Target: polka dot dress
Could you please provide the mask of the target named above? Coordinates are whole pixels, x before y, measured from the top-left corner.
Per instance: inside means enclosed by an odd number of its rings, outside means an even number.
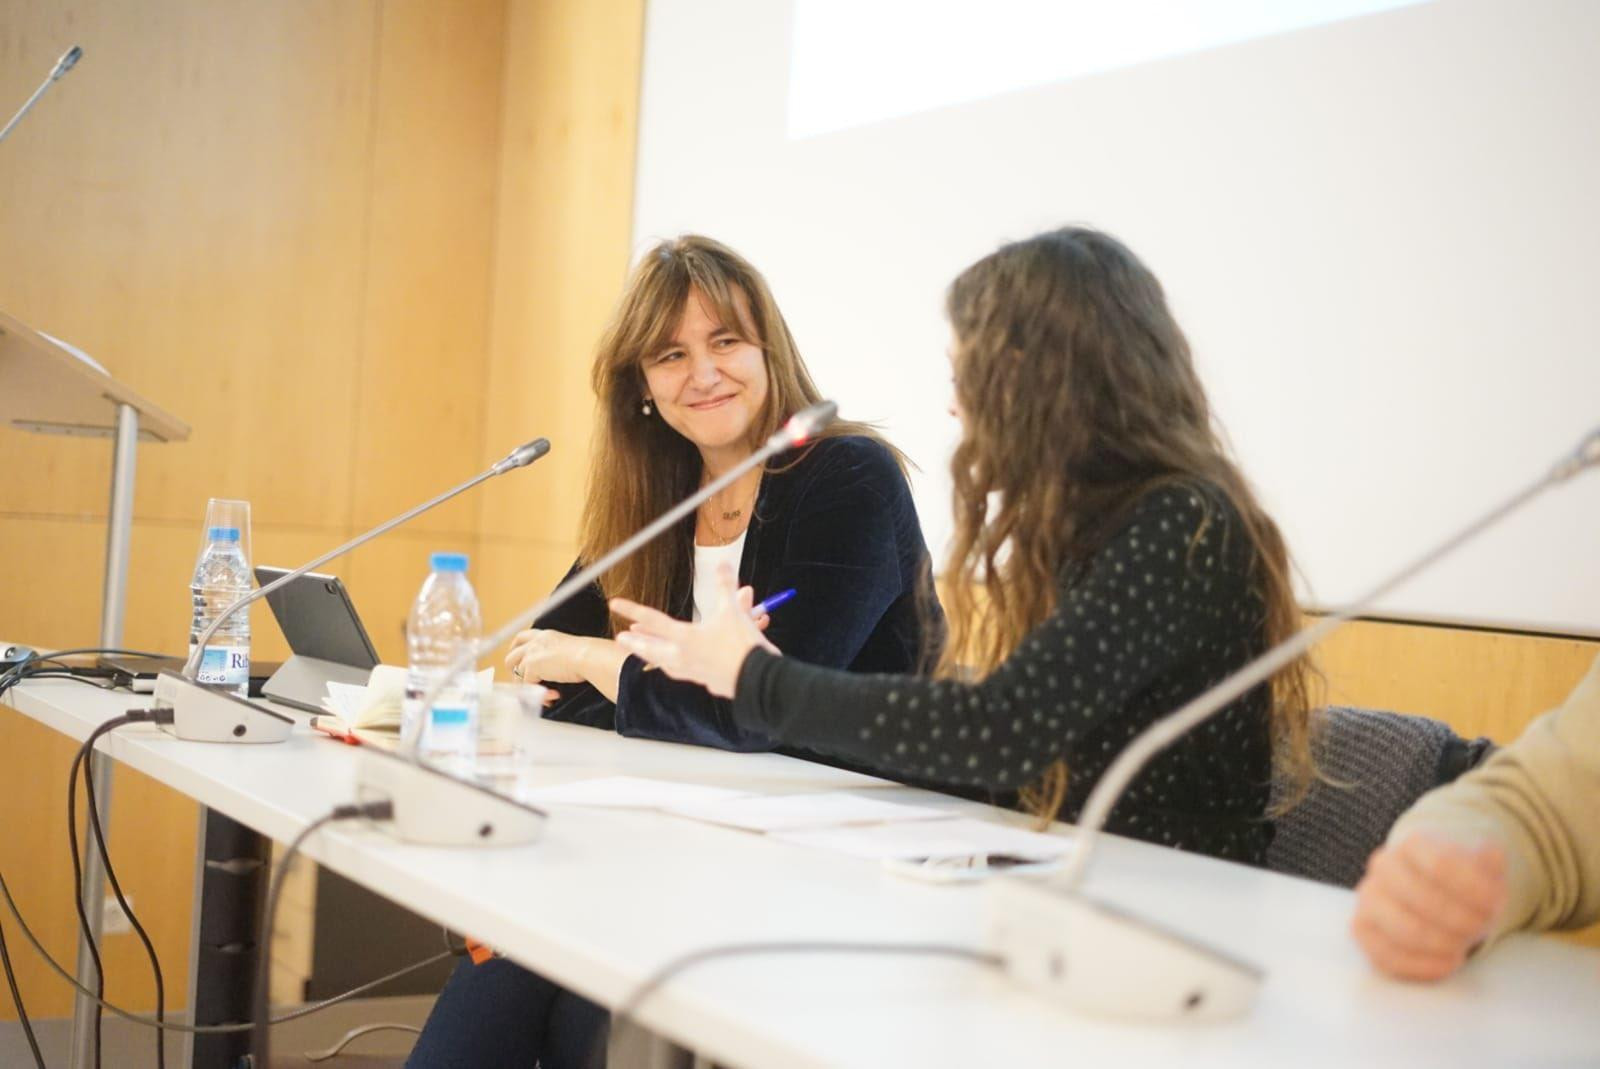
[[[843,673],[755,651],[742,668],[734,710],[736,719],[767,730],[788,745],[803,746],[897,778],[957,789],[1012,793],[1035,780],[1059,757],[1070,769],[1064,819],[1074,819],[1098,777],[1135,734],[1234,671],[1264,649],[1264,607],[1255,587],[1252,552],[1230,503],[1215,489],[1169,485],[1146,494],[1104,546],[1063,584],[1056,609],[989,677],[977,682]],[[1111,815],[1109,830],[1158,843],[1257,865],[1263,864],[1272,826],[1264,817],[1272,774],[1268,693],[1264,687],[1251,691],[1163,752],[1137,777]]]

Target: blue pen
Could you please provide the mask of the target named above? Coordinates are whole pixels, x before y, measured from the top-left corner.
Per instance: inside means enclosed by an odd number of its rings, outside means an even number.
[[[765,614],[769,614],[773,609],[787,602],[796,595],[796,590],[791,588],[779,592],[765,599],[754,606],[751,611],[752,617],[758,618]]]

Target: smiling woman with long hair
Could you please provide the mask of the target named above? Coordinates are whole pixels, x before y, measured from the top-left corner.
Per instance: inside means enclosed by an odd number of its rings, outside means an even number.
[[[747,473],[679,526],[612,570],[601,582],[517,635],[505,663],[518,678],[551,682],[560,696],[545,716],[638,736],[743,750],[771,749],[775,739],[734,722],[731,702],[652,670],[616,643],[606,596],[622,596],[688,620],[711,607],[719,565],[766,596],[793,589],[794,599],[771,617],[768,633],[796,658],[858,672],[910,672],[937,655],[942,618],[932,597],[927,552],[899,455],[866,425],[842,422],[797,454]],[[686,236],[651,249],[635,269],[595,358],[593,377],[599,412],[576,570],[608,551],[701,486],[748,458],[789,416],[821,399],[764,278],[735,252],[706,237]],[[438,1000],[408,1064],[414,1067],[577,1066],[604,1037],[605,1010],[508,960],[458,965]]]
[[[1074,817],[1099,776],[1133,736],[1293,632],[1298,618],[1285,544],[1221,443],[1186,343],[1154,275],[1121,242],[1094,230],[1068,227],[1006,246],[961,273],[948,292],[956,404],[964,432],[952,459],[955,540],[946,578],[952,640],[933,679],[899,675],[847,676],[785,658],[738,613],[750,597],[727,579],[718,608],[693,626],[630,603],[613,602],[614,610],[638,622],[619,641],[673,674],[732,697],[740,726],[902,779],[1012,793],[1041,815]],[[1298,661],[1162,752],[1136,779],[1108,821],[1111,831],[1261,866],[1273,831],[1267,803],[1274,770],[1302,787],[1310,775],[1308,665]]]
[[[699,614],[721,562],[765,597],[792,588],[795,599],[771,618],[769,634],[800,660],[855,671],[910,671],[937,653],[941,619],[930,597],[927,552],[898,453],[866,425],[840,421],[800,454],[752,471],[701,507],[696,516],[620,563],[592,589],[517,636],[505,663],[520,678],[545,680],[561,693],[547,717],[615,729],[623,734],[744,750],[772,748],[771,739],[734,723],[729,702],[654,672],[615,643],[606,597],[623,597],[685,619]],[[690,235],[661,244],[642,257],[600,345],[593,372],[599,419],[575,569],[602,555],[699,487],[743,461],[793,413],[821,399],[764,278],[732,250],[708,238]]]

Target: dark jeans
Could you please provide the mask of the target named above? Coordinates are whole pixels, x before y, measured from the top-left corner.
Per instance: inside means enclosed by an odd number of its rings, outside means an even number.
[[[550,1069],[585,1069],[592,1064],[592,1048],[607,1041],[608,1011],[568,991],[548,979],[499,957],[477,965],[463,958],[441,992],[406,1065],[410,1069]]]

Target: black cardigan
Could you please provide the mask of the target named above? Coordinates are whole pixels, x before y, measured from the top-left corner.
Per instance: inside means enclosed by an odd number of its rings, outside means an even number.
[[[1105,545],[1061,585],[1057,607],[992,674],[979,682],[831,673],[755,649],[739,674],[734,715],[742,729],[843,760],[878,774],[952,789],[1011,792],[1035,780],[1056,758],[1066,758],[1070,777],[1063,818],[1075,819],[1090,789],[1135,734],[1242,666],[1265,649],[1264,612],[1253,551],[1228,500],[1214,488],[1171,486],[1147,493]],[[1109,829],[1132,837],[1262,866],[1273,829],[1266,815],[1272,769],[1268,689],[1258,686],[1163,751],[1136,777],[1108,820]]]
[[[753,587],[757,601],[789,587],[798,591],[794,599],[773,611],[767,637],[791,659],[856,672],[914,672],[936,657],[943,619],[931,589],[927,549],[905,477],[886,446],[872,438],[851,436],[820,439],[794,461],[763,475],[739,565],[739,583]],[[715,698],[698,685],[673,680],[630,656],[621,671],[615,706],[590,685],[557,685],[562,698],[543,714],[549,718],[616,730],[625,735],[748,751],[773,749],[777,742],[766,730],[736,724],[729,701]],[[598,584],[538,620],[533,626],[577,635],[610,637],[607,607]],[[687,583],[672,614],[687,620],[692,610],[692,592]],[[925,600],[932,615],[926,622],[919,612],[918,600]]]

